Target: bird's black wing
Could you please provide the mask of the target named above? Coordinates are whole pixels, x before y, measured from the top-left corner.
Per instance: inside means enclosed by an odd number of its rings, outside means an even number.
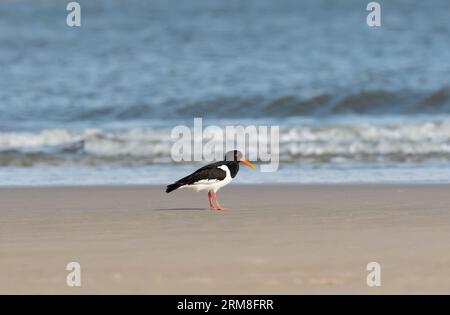
[[[191,175],[202,172],[206,170],[209,170],[218,169],[219,166],[223,165],[223,162],[213,162],[215,163],[211,163],[200,168],[193,173]],[[219,170],[221,170],[220,168]]]
[[[219,181],[225,179],[227,172],[217,167],[221,165],[219,161],[205,166],[199,169],[193,173],[177,181],[173,184],[167,186],[166,192],[172,191],[182,186],[187,185],[191,185],[202,180],[217,180]]]
[[[217,163],[214,163],[207,165],[199,169],[190,175],[187,176],[177,181],[176,183],[179,183],[183,185],[190,185],[202,180],[222,180],[226,177],[226,173],[227,172],[217,167],[221,165]]]

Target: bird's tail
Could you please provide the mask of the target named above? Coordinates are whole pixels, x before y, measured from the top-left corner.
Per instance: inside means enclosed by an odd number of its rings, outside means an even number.
[[[166,189],[166,193],[170,193],[172,191],[177,189],[183,185],[179,183],[174,183],[169,185],[168,185]]]

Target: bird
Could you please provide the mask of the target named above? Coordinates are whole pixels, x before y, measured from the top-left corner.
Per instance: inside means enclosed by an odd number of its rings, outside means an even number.
[[[256,170],[256,167],[243,158],[243,154],[239,150],[234,150],[226,153],[224,160],[209,164],[197,170],[191,174],[171,184],[166,187],[166,194],[180,188],[190,188],[197,191],[208,190],[208,196],[209,206],[211,210],[225,210],[220,204],[217,198],[216,193],[220,188],[225,186],[230,183],[237,174],[239,170],[239,164],[242,163],[255,170]],[[215,204],[214,208],[213,200]]]

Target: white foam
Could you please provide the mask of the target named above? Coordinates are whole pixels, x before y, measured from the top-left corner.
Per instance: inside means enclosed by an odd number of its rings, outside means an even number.
[[[317,163],[335,161],[366,161],[370,162],[384,160],[400,161],[411,159],[439,159],[450,160],[450,120],[430,122],[404,122],[380,124],[363,124],[353,123],[326,125],[285,126],[280,128],[280,153],[281,161],[285,163],[293,163],[306,160],[310,160]],[[55,129],[43,130],[36,132],[6,132],[0,133],[0,152],[15,150],[23,153],[45,151],[52,147],[59,153],[58,149],[77,145],[84,155],[96,157],[97,161],[103,157],[121,159],[126,163],[128,157],[132,157],[134,161],[142,159],[149,163],[173,163],[170,154],[174,140],[170,137],[171,129],[167,128],[137,128],[113,130],[101,129],[93,129],[73,130]],[[254,146],[250,151],[257,151]],[[69,151],[64,155],[74,154]]]

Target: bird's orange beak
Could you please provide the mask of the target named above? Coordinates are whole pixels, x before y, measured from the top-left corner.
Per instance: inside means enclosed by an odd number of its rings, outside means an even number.
[[[244,163],[244,164],[253,169],[256,170],[256,167],[246,160],[244,159],[240,159],[240,162]]]

